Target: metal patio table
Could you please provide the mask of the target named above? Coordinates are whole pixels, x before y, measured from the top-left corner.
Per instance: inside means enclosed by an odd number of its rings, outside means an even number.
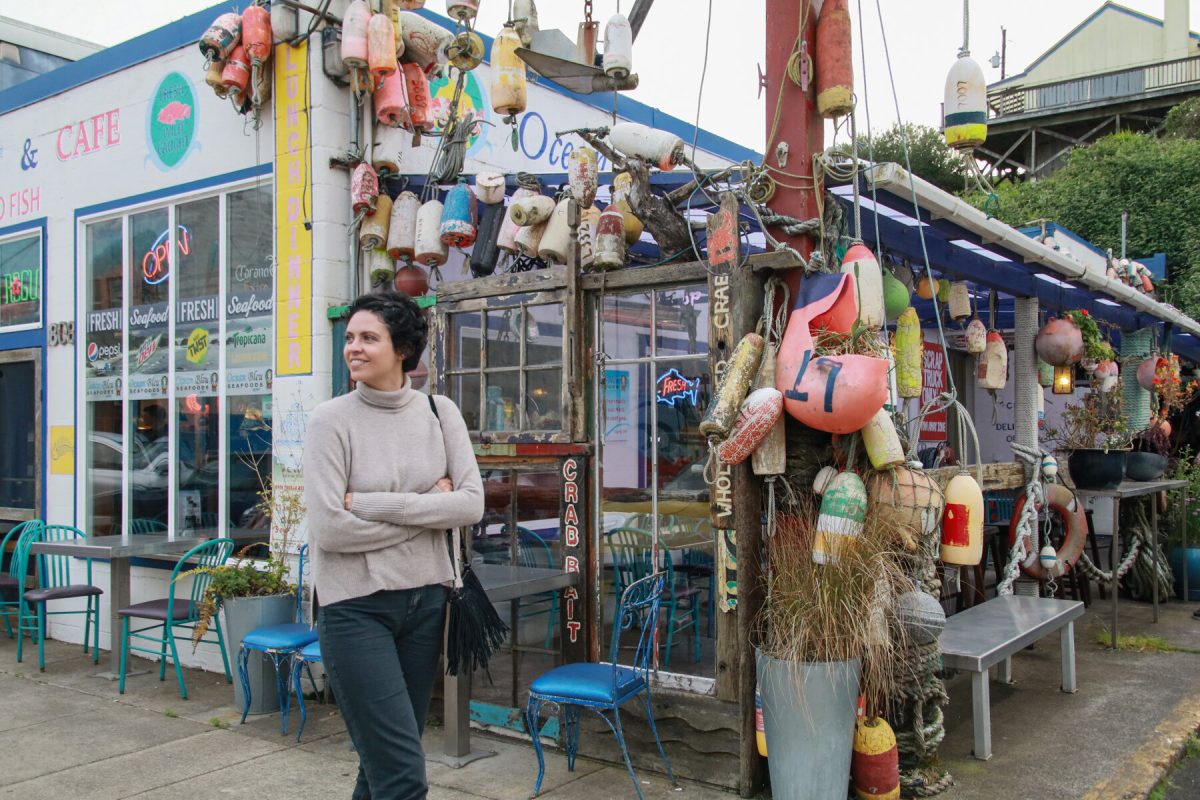
[[[104,536],[89,536],[84,540],[44,542],[33,542],[31,548],[33,553],[109,560],[110,584],[107,600],[110,610],[110,669],[96,675],[109,680],[118,680],[120,676],[120,641],[121,619],[117,612],[131,604],[130,585],[130,567],[132,558],[151,556],[179,556],[195,546],[217,535],[215,530],[188,531],[186,535],[171,537],[165,533]],[[243,541],[268,535],[266,530],[239,529],[229,532],[228,537]],[[128,675],[138,674],[131,671]]]
[[[1187,491],[1188,481],[1171,479],[1145,482],[1124,481],[1114,490],[1094,490],[1072,489],[1080,500],[1091,498],[1109,498],[1112,504],[1112,534],[1113,538],[1110,567],[1114,573],[1120,563],[1120,504],[1122,500],[1148,495],[1167,490],[1182,489],[1183,496],[1180,510],[1183,528],[1183,545],[1187,548],[1187,527],[1186,523]],[[1114,580],[1111,589],[1111,647],[1116,650],[1118,634],[1118,581]],[[1153,550],[1154,567],[1156,575],[1159,568],[1158,527],[1158,516],[1157,503],[1151,499],[1151,546]],[[1152,588],[1153,622],[1158,623],[1158,581],[1154,580]]]
[[[559,591],[579,583],[582,575],[559,569],[524,567],[489,564],[473,564],[472,569],[493,602],[511,601],[549,591]],[[444,706],[445,736],[443,753],[430,753],[429,759],[457,768],[482,758],[495,755],[495,750],[472,750],[470,740],[470,696],[471,674],[466,674],[455,677],[447,674],[444,679]]]

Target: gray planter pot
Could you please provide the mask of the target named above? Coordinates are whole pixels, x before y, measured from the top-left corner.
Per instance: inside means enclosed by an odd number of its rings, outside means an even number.
[[[762,700],[772,795],[775,800],[822,800],[845,797],[848,791],[860,670],[860,660],[824,663],[808,663],[779,661],[756,651],[757,677]]]
[[[222,630],[233,679],[236,707],[240,712],[245,706],[244,691],[237,674],[237,661],[241,643],[247,633],[264,626],[294,622],[296,598],[295,594],[237,598],[222,602]],[[248,661],[248,674],[251,693],[250,714],[272,713],[279,710],[279,700],[274,669],[269,660],[252,652]]]

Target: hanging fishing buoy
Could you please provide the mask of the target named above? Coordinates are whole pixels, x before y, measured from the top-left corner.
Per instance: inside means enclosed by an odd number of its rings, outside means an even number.
[[[1052,454],[1047,454],[1043,456],[1041,463],[1041,471],[1044,478],[1049,481],[1055,480],[1058,474],[1058,463],[1056,458]]]
[[[541,240],[545,232],[548,223],[544,221],[534,225],[520,226],[514,240],[518,253],[528,258],[537,258]]]
[[[952,66],[947,76],[944,91],[944,134],[947,145],[958,150],[970,150],[983,144],[987,134],[986,82],[982,68],[964,51]]]
[[[987,334],[985,350],[979,361],[977,371],[977,379],[980,386],[985,389],[992,390],[1002,389],[1007,381],[1007,348],[1000,334],[995,331],[991,331]]]
[[[248,5],[243,12],[241,18],[241,39],[253,66],[260,67],[269,59],[272,51],[272,34],[270,14],[266,9],[258,5]]]
[[[502,173],[492,170],[482,170],[476,174],[474,187],[476,197],[479,203],[487,205],[496,204],[503,204],[505,197],[505,177]]]
[[[905,463],[905,455],[890,412],[881,408],[861,431],[870,462],[875,469],[883,469]]]
[[[533,35],[539,31],[538,13],[534,0],[513,0],[512,11],[512,21],[523,46],[527,47],[531,45]]]
[[[515,116],[526,109],[527,99],[527,83],[525,62],[514,51],[523,45],[514,27],[504,26],[493,41],[490,62],[492,75],[491,86],[493,111],[511,118],[515,124]]]
[[[609,141],[615,149],[626,155],[648,161],[662,170],[667,171],[684,162],[684,147],[682,139],[675,134],[652,128],[639,123],[622,122],[612,126],[609,135]]]
[[[413,11],[424,8],[425,0],[391,0],[395,8],[400,10]]]
[[[750,384],[759,368],[765,345],[764,339],[756,333],[747,333],[738,343],[729,358],[727,369],[718,381],[711,403],[699,426],[700,434],[710,440],[722,441],[727,438],[739,413],[741,405],[748,393]]]
[[[382,183],[385,176],[394,176],[399,174],[403,154],[406,150],[405,141],[407,134],[402,129],[383,124],[373,125],[374,132],[371,153],[371,163],[373,167],[380,176]],[[378,98],[378,91],[372,96]]]
[[[986,347],[987,330],[985,325],[978,317],[974,317],[968,325],[965,332],[965,344],[967,353],[977,355],[981,354],[985,351]]]
[[[368,26],[372,15],[369,7],[365,0],[351,0],[346,9],[343,19],[341,45],[341,57],[343,65],[353,73],[367,69],[369,64]]]
[[[903,547],[910,552],[915,551],[921,541],[931,536],[937,529],[941,521],[944,504],[942,493],[936,483],[923,470],[899,466],[892,469],[871,474],[868,481],[869,491],[872,507],[882,523],[895,531]]]
[[[372,166],[365,162],[360,162],[351,173],[351,195],[352,211],[357,214],[374,210],[379,192],[378,176]]]
[[[399,15],[401,22],[398,33],[403,43],[405,59],[425,70],[439,61],[439,55],[454,37],[453,33],[421,15],[408,11],[402,11]]]
[[[524,187],[518,187],[513,193],[510,203],[507,207],[497,240],[497,246],[501,251],[511,254],[518,252],[515,239],[521,227],[512,218],[512,212],[514,207],[519,201],[529,197],[537,196],[540,192]]]
[[[408,190],[399,194],[393,203],[388,232],[387,251],[392,259],[412,259],[415,255],[415,241],[417,217],[421,203],[416,195]]]
[[[1037,363],[1038,385],[1044,388],[1049,388],[1053,386],[1054,367],[1048,363],[1038,358]]]
[[[224,99],[227,97],[228,91],[223,82],[222,74],[226,62],[222,59],[209,62],[205,75],[205,81],[208,86],[212,88],[217,97]]]
[[[429,266],[439,266],[445,263],[448,257],[448,250],[440,235],[440,228],[443,210],[443,205],[438,199],[431,199],[421,205],[417,217],[414,261]]]
[[[626,257],[625,253],[626,239],[624,228],[624,216],[620,209],[610,204],[600,215],[595,228],[593,265],[597,269],[606,271],[624,267]]]
[[[971,301],[968,282],[959,281],[951,284],[949,292],[949,299],[948,304],[950,317],[954,320],[966,319],[972,315]]]
[[[889,271],[885,270],[882,277],[885,313],[888,321],[895,321],[910,304],[911,298],[908,288]]]
[[[249,86],[250,74],[250,65],[248,57],[243,46],[239,44],[231,52],[222,71],[222,83],[228,92],[235,92],[244,96]]]
[[[431,105],[431,99],[428,81],[424,72],[417,64],[405,63],[399,68],[404,78],[404,112],[401,116],[400,125],[416,133],[432,131],[435,126]]]
[[[579,225],[577,229],[578,249],[578,265],[580,269],[587,270],[592,268],[594,260],[594,233],[600,214],[600,210],[592,206],[580,212]]]
[[[916,292],[919,297],[923,299],[929,300],[939,293],[939,281],[927,275],[920,278],[917,284]]]
[[[781,415],[784,396],[772,386],[756,389],[750,392],[741,404],[738,415],[728,436],[718,447],[718,457],[724,463],[732,465],[740,464],[757,449]]]
[[[566,262],[571,233],[568,221],[568,213],[570,201],[569,197],[563,196],[556,205],[547,223],[538,247],[538,257],[549,264],[562,264]]]
[[[1047,544],[1040,549],[1039,556],[1039,563],[1042,569],[1051,575],[1057,566],[1057,553],[1052,545]]]
[[[1093,379],[1099,383],[1097,387],[1100,392],[1109,392],[1116,388],[1120,378],[1120,372],[1118,364],[1114,361],[1110,360],[1101,360],[1093,373]]]
[[[866,489],[860,477],[852,472],[840,472],[830,483],[823,495],[818,516],[812,554],[813,561],[818,564],[831,564],[836,562],[842,549],[853,545],[853,541],[862,533],[867,504]]]
[[[752,455],[752,470],[755,475],[764,476],[773,476],[785,474],[786,468],[786,427],[782,413],[782,395],[780,395],[781,412],[775,422],[754,451]],[[776,382],[776,367],[778,352],[778,347],[773,341],[767,340],[758,376],[754,385],[755,390],[769,387],[774,389]]]
[[[477,231],[476,225],[477,215],[475,194],[462,178],[447,192],[440,225],[440,234],[442,242],[447,245],[463,248],[471,246],[475,240]]]
[[[472,275],[477,278],[493,274],[496,268],[500,252],[496,242],[505,214],[505,207],[501,204],[482,204],[480,208],[477,237],[472,249],[469,262]]]
[[[824,0],[817,20],[815,70],[817,112],[824,118],[831,118],[847,115],[853,108],[853,76],[851,24],[846,0]]]
[[[396,291],[412,297],[420,297],[428,292],[428,275],[424,269],[414,264],[405,264],[396,270],[393,282],[393,287]]]
[[[835,467],[831,466],[823,466],[817,473],[814,478],[812,489],[814,494],[821,497],[830,486],[834,478],[839,474],[839,470]]]
[[[937,641],[946,624],[946,614],[939,601],[933,596],[921,590],[912,590],[897,595],[893,607],[897,620],[907,633],[910,641],[919,646],[929,645]]]
[[[223,13],[217,17],[200,38],[198,44],[200,50],[207,62],[222,61],[227,60],[240,39],[242,22],[241,16],[235,13]]]
[[[891,726],[881,717],[870,719],[858,719],[854,735],[851,773],[853,786],[859,800],[900,800],[899,758],[897,741]]]
[[[360,227],[359,236],[359,248],[372,250],[384,247],[387,241],[390,221],[393,204],[391,198],[386,192],[381,192],[377,198],[374,211],[365,216]]]
[[[473,31],[468,31],[459,32],[444,48],[444,53],[449,64],[464,72],[473,70],[482,63],[485,53],[485,48],[481,37]]]
[[[964,472],[952,478],[945,488],[945,504],[942,521],[942,535],[940,558],[943,563],[949,564],[971,566],[979,563],[982,557],[983,497],[981,489],[973,477]]]
[[[849,247],[843,258],[841,271],[853,277],[856,286],[859,306],[859,319],[865,327],[875,330],[882,328],[886,321],[883,293],[883,283],[881,269],[873,253],[859,241]]]
[[[534,194],[518,199],[514,195],[514,200],[510,207],[510,215],[515,224],[519,226],[530,226],[539,224],[548,220],[554,211],[556,205],[553,199],[541,194]]]
[[[405,109],[407,102],[404,76],[397,71],[389,75],[378,78],[372,98],[373,105],[377,120],[383,125],[396,128],[404,126],[407,120]]]
[[[1084,356],[1084,344],[1081,331],[1071,319],[1050,317],[1037,333],[1035,340],[1035,346],[1038,357],[1053,366],[1069,366],[1078,362]]]
[[[632,71],[632,57],[633,35],[631,24],[627,17],[619,13],[612,16],[608,21],[605,28],[605,44],[602,62],[602,67],[606,75],[616,80],[622,80],[628,77]]]
[[[900,316],[897,322],[894,345],[897,392],[901,398],[915,398],[921,395],[923,379],[922,373],[923,336],[918,315],[915,309],[910,306]]]
[[[447,0],[447,13],[450,18],[465,24],[475,19],[479,9],[479,0]]]
[[[590,208],[594,203],[598,187],[598,160],[596,151],[589,147],[577,147],[571,151],[568,160],[567,172],[571,194],[582,209]]]
[[[377,79],[386,77],[395,73],[398,68],[396,49],[396,32],[392,21],[386,14],[375,14],[370,17],[367,31],[368,53],[368,66],[371,73]]]
[[[633,184],[632,176],[627,172],[621,172],[614,175],[611,187],[612,203],[621,211],[624,218],[625,241],[627,245],[632,245],[639,241],[643,231],[643,224],[635,214],[629,201],[629,194]]]

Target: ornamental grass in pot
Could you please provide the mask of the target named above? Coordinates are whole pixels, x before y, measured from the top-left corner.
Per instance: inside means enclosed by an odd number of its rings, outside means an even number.
[[[900,567],[899,533],[893,524],[868,508],[862,535],[844,538],[831,563],[814,563],[813,552],[818,512],[810,498],[778,514],[776,533],[769,543],[768,595],[757,624],[757,675],[763,703],[773,793],[776,800],[846,796],[858,695],[866,695],[869,713],[882,713],[890,697],[895,696],[897,655],[907,646],[907,632],[894,620],[893,599],[913,586]]]

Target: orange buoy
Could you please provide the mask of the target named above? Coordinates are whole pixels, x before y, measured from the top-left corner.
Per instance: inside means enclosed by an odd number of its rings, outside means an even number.
[[[368,59],[369,71],[378,78],[382,78],[395,73],[398,68],[397,61],[395,29],[391,19],[386,14],[375,14],[370,17],[367,29]]]
[[[379,76],[376,80],[375,90],[372,95],[372,101],[377,119],[380,124],[391,127],[402,127],[407,120],[404,111],[406,103],[405,84],[404,76],[396,73],[384,76]]]
[[[243,45],[239,44],[232,51],[222,72],[222,82],[227,91],[233,91],[244,95],[248,86],[250,78],[250,62]]]
[[[416,63],[405,63],[399,67],[403,74],[407,114],[402,122],[402,126],[415,132],[423,132],[432,130],[434,126],[429,85],[424,72]]]
[[[851,26],[847,0],[825,0],[817,19],[815,69],[816,74],[817,110],[822,117],[831,118],[847,115],[853,109],[853,78]]]
[[[272,47],[272,32],[269,12],[261,6],[250,5],[243,11],[241,19],[241,30],[242,42],[253,66],[260,66],[269,59]]]

